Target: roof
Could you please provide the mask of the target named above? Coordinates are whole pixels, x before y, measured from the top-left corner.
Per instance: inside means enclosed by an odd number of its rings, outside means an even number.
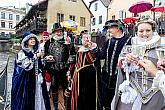
[[[0,10],[11,11],[12,12],[16,12],[21,14],[25,14],[25,11],[21,9],[13,7],[12,8],[8,7],[0,7]]]
[[[25,16],[15,27],[19,26],[20,25],[25,23],[22,23],[27,21],[24,19],[29,19],[33,17],[36,13],[37,10],[45,10],[45,8],[40,8],[41,5],[46,5],[46,9],[47,8],[48,0],[45,0],[41,1],[37,3],[34,5],[32,5],[32,6],[28,12]]]
[[[104,6],[108,8],[108,7],[112,0],[100,0]],[[93,1],[89,2],[90,3],[89,8],[91,5],[91,4],[99,0],[91,0]]]
[[[85,0],[82,0],[83,3],[91,15],[92,18],[94,16],[84,1]]]
[[[106,8],[107,7],[108,7],[111,2],[111,0],[100,0]]]

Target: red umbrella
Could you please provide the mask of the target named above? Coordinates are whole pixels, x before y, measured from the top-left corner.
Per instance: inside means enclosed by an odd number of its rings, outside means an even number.
[[[130,23],[131,19],[132,20],[135,22],[139,19],[132,17],[128,17],[122,20],[124,21],[122,22],[126,23]]]
[[[151,9],[152,8],[152,4],[149,2],[144,1],[140,1],[138,2],[137,2],[130,7],[129,10],[131,12],[137,14],[138,13],[147,11]]]
[[[165,12],[165,6],[158,6],[160,7],[155,7],[151,8],[151,11],[156,12]]]

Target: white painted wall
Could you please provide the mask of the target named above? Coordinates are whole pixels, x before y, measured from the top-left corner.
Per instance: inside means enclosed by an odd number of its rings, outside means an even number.
[[[103,26],[104,26],[107,19],[107,8],[104,6],[100,0],[97,1],[91,4],[90,10],[94,16],[95,19],[96,17],[96,21],[95,25],[92,25],[93,18],[91,18],[91,32],[93,28],[94,29],[96,30],[94,31],[97,31],[98,27],[101,32],[103,30]],[[102,24],[99,24],[99,16],[102,16]],[[95,11],[95,6],[96,2],[98,4],[97,11]]]

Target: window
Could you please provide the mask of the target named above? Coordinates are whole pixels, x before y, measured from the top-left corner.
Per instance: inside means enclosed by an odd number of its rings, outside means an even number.
[[[112,20],[115,20],[115,15],[113,15],[112,18]]]
[[[99,3],[95,3],[94,8],[95,11],[97,11],[97,10],[98,6],[97,8],[98,4]]]
[[[5,13],[3,12],[1,12],[1,19],[5,19]]]
[[[75,21],[75,16],[71,15],[69,15],[69,19]]]
[[[22,16],[22,20],[24,17],[26,16]]]
[[[85,17],[80,17],[80,26],[85,27]]]
[[[134,17],[139,17],[140,15],[138,13],[134,13]]]
[[[13,20],[13,15],[11,14],[9,14],[9,20]]]
[[[119,13],[119,19],[123,19],[126,18],[126,12],[124,10],[120,10]]]
[[[123,19],[123,10],[120,10],[119,13],[119,18],[122,19]]]
[[[4,28],[5,28],[5,22],[3,20],[1,23],[1,27]]]
[[[16,15],[16,20],[19,21],[20,20],[20,16],[18,15]]]
[[[93,27],[96,23],[96,18],[93,18],[92,23]]]
[[[1,32],[1,35],[4,36],[5,36],[5,32]]]
[[[13,23],[10,22],[9,24],[9,28],[11,28],[12,30]]]
[[[99,16],[99,24],[102,24],[102,16]]]
[[[58,13],[57,14],[57,22],[61,22],[64,21],[64,14]]]

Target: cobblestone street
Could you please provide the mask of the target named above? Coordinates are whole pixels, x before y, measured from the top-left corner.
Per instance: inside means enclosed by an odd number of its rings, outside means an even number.
[[[5,52],[0,52],[0,69],[1,71],[0,72],[4,69],[7,63],[7,59],[9,58],[9,60],[7,70],[7,90],[6,88],[7,92],[6,101],[6,109],[4,110],[11,110],[9,109],[10,107],[10,99],[11,95],[10,94],[11,88],[12,78],[13,68],[14,64],[13,66],[14,62],[13,64],[14,58],[15,55],[13,53]],[[3,110],[3,108],[5,105],[5,104],[0,104],[0,110]]]

